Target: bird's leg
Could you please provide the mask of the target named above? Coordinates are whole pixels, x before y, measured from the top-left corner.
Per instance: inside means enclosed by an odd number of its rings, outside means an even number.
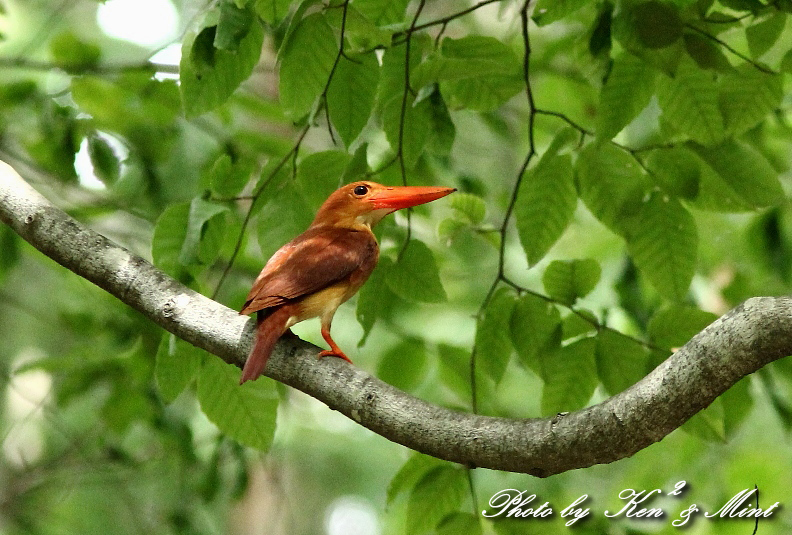
[[[339,347],[332,338],[330,334],[329,325],[322,325],[321,329],[321,333],[325,341],[330,345],[331,349],[321,351],[318,356],[320,358],[327,356],[333,356],[341,358],[345,360],[351,364],[352,362]]]

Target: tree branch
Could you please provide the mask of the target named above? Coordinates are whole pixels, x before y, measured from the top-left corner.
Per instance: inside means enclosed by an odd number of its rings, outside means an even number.
[[[338,359],[316,359],[317,347],[298,340],[280,340],[267,366],[266,375],[309,394],[384,437],[418,451],[465,465],[526,473],[542,477],[627,457],[663,438],[745,376],[792,352],[792,297],[750,299],[710,325],[638,383],[622,393],[592,407],[548,419],[507,419],[463,413],[430,404],[407,394]],[[7,164],[0,162],[0,218],[32,245],[68,269],[94,283],[176,335],[240,367],[249,349],[255,322],[187,288],[138,257],[78,223],[38,194]]]

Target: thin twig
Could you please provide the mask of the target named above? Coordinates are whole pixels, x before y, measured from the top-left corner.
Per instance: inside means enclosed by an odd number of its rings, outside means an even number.
[[[244,235],[253,213],[253,207],[261,194],[282,168],[299,150],[300,146],[311,126],[308,122],[301,132],[292,148],[287,152],[273,169],[268,176],[253,193],[251,197],[252,202],[244,217],[239,235],[236,241],[234,250],[212,294],[211,298],[214,300],[233,266],[240,250]]]
[[[407,177],[406,168],[404,160],[404,133],[406,118],[407,103],[409,94],[413,93],[410,83],[410,61],[411,53],[412,31],[407,34],[405,49],[404,87],[402,96],[399,125],[398,140],[398,144],[396,156],[399,163],[400,171],[403,185],[407,186]],[[396,259],[400,259],[407,247],[411,238],[411,219],[412,209],[408,208],[406,213],[407,223],[407,234],[403,245]],[[421,0],[411,22],[410,29],[414,29],[425,4],[425,0]]]
[[[753,59],[738,51],[727,43],[719,38],[701,29],[690,23],[685,23],[685,28],[689,29],[714,42],[742,60],[748,63],[761,72],[768,74],[778,74],[778,73],[755,61]]]
[[[501,0],[483,0],[470,7],[460,11],[444,17],[418,25],[412,25],[406,31],[393,33],[393,38],[396,39],[393,44],[400,44],[404,41],[400,41],[396,40],[402,37],[406,39],[414,32],[419,31],[438,25],[445,25],[451,21],[470,13],[484,6],[500,1]]]
[[[534,132],[537,109],[530,80],[530,62],[531,48],[530,44],[528,11],[532,0],[526,0],[520,12],[522,37],[524,49],[523,64],[523,76],[526,88],[526,98],[529,106],[528,123],[529,149],[518,172],[508,205],[499,232],[500,240],[498,254],[498,271],[479,310],[478,316],[480,319],[490,302],[496,289],[502,281],[516,288],[520,288],[505,277],[505,245],[509,224],[516,202],[520,186],[530,162],[536,154],[536,149]],[[478,413],[477,386],[476,372],[477,366],[477,348],[474,342],[470,358],[471,405],[473,413]]]

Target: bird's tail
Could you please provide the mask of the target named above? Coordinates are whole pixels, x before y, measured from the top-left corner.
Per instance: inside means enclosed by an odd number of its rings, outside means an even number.
[[[275,309],[264,318],[259,317],[254,345],[245,363],[239,384],[255,379],[261,375],[277,341],[285,331],[287,323],[291,315],[290,307],[286,305]]]

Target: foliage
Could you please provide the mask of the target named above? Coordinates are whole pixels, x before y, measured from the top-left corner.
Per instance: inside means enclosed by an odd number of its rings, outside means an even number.
[[[388,382],[435,403],[495,416],[539,417],[580,408],[626,389],[718,316],[750,296],[789,293],[792,282],[792,214],[785,196],[790,187],[792,6],[788,1],[680,0],[566,0],[457,2],[226,0],[204,5],[198,17],[184,2],[178,83],[167,66],[148,63],[154,51],[110,38],[84,16],[99,4],[89,0],[30,8],[0,0],[0,158],[24,166],[32,182],[59,205],[197,290],[237,309],[266,256],[306,227],[320,202],[337,186],[365,175],[388,184],[444,184],[460,189],[453,197],[385,219],[377,231],[382,247],[380,265],[355,300],[341,308],[333,333],[355,362]],[[744,433],[760,430],[759,442],[791,457],[775,430],[792,427],[792,367],[783,361],[742,382],[670,438],[629,460],[541,482],[518,476],[475,472],[417,455],[370,435],[266,379],[237,388],[237,371],[158,330],[103,294],[41,258],[4,227],[0,227],[0,338],[4,340],[7,385],[3,512],[8,533],[126,532],[201,533],[255,532],[241,518],[253,499],[287,516],[264,515],[256,502],[250,517],[284,533],[317,533],[323,518],[307,512],[342,507],[336,499],[349,494],[368,497],[387,533],[528,533],[536,525],[481,520],[488,497],[501,488],[537,488],[546,498],[571,501],[584,492],[663,487],[675,477],[694,480],[696,500],[717,502],[756,482],[772,501],[783,500],[789,461],[767,462]],[[13,409],[27,388],[48,392],[38,408],[21,416]],[[746,525],[698,523],[694,533],[746,532]],[[653,526],[626,522],[607,532],[643,533]],[[297,326],[298,335],[322,344],[314,323]],[[259,486],[286,479],[297,491]],[[268,452],[265,463],[241,443]],[[791,522],[764,525],[766,534]]]

